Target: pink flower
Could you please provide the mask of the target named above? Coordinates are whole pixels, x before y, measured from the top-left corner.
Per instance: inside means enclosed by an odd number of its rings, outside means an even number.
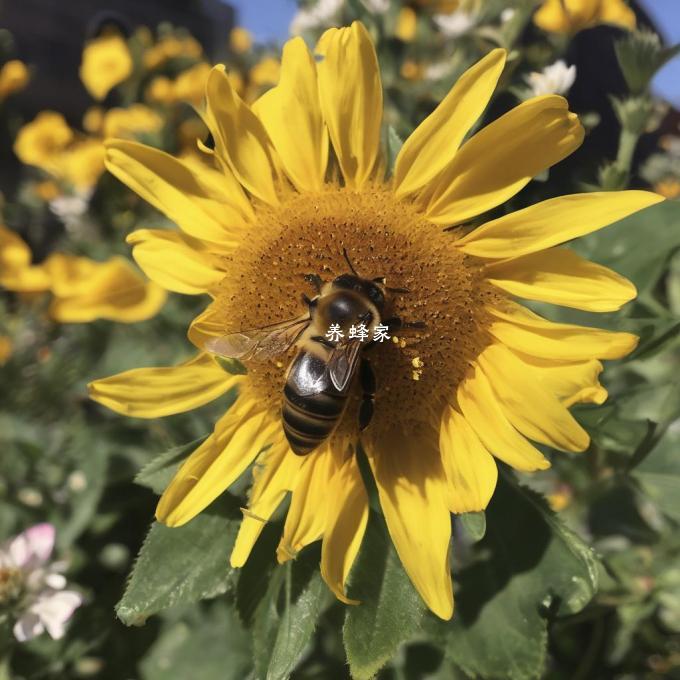
[[[56,640],[64,635],[66,623],[84,600],[78,592],[66,589],[66,579],[61,572],[65,567],[64,562],[49,562],[55,544],[55,529],[50,523],[42,523],[32,527],[0,546],[0,606],[8,605],[15,619],[13,631],[17,640],[23,642],[46,632]]]

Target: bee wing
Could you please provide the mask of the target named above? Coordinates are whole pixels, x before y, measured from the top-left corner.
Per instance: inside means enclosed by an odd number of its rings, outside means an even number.
[[[276,324],[264,327],[240,331],[208,340],[205,344],[205,348],[209,351],[224,357],[243,360],[265,361],[285,352],[294,344],[310,322],[309,314],[305,315]]]
[[[347,387],[355,372],[360,356],[362,345],[360,341],[354,340],[337,346],[332,350],[328,363],[328,371],[332,382],[338,391],[343,392]]]

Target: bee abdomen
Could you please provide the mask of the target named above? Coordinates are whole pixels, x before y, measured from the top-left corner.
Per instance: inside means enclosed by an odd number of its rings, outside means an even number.
[[[342,395],[323,392],[308,396],[301,396],[287,385],[284,389],[284,401],[282,411],[282,416],[284,431],[291,447],[296,454],[303,455],[309,453],[316,448],[330,435],[338,421],[344,409],[346,398]]]

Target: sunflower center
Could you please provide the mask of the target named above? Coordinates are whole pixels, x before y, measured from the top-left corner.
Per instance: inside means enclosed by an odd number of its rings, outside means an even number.
[[[275,207],[259,208],[256,225],[228,262],[227,271],[232,272],[218,288],[216,303],[228,331],[259,327],[298,316],[305,311],[302,294],[312,297],[317,294],[304,275],[317,274],[325,283],[351,271],[343,254],[345,248],[357,273],[364,278],[385,277],[388,288],[402,288],[408,291],[389,293],[385,318],[397,317],[406,323],[423,322],[424,328],[388,329],[389,341],[368,345],[364,352],[376,376],[375,415],[365,435],[378,437],[399,428],[411,433],[426,427],[438,427],[444,403],[454,400],[456,389],[470,364],[487,344],[485,305],[494,302],[496,294],[484,280],[480,261],[459,252],[452,246],[456,236],[427,222],[411,203],[396,200],[391,192],[380,187],[356,191],[336,186],[317,194],[294,195]],[[289,354],[269,363],[247,363],[249,381],[252,395],[279,413],[288,364],[296,352],[294,347]],[[348,406],[333,437],[357,439],[361,386],[354,384]]]

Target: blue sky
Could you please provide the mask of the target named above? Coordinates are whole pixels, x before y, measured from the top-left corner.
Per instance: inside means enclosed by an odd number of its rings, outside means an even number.
[[[283,40],[287,37],[289,25],[297,6],[295,0],[228,0],[236,8],[238,22],[249,29],[259,41]],[[641,0],[642,4],[656,21],[657,26],[670,45],[680,42],[680,0]],[[665,66],[655,79],[654,89],[657,93],[673,103],[676,107],[680,109],[680,56]]]

